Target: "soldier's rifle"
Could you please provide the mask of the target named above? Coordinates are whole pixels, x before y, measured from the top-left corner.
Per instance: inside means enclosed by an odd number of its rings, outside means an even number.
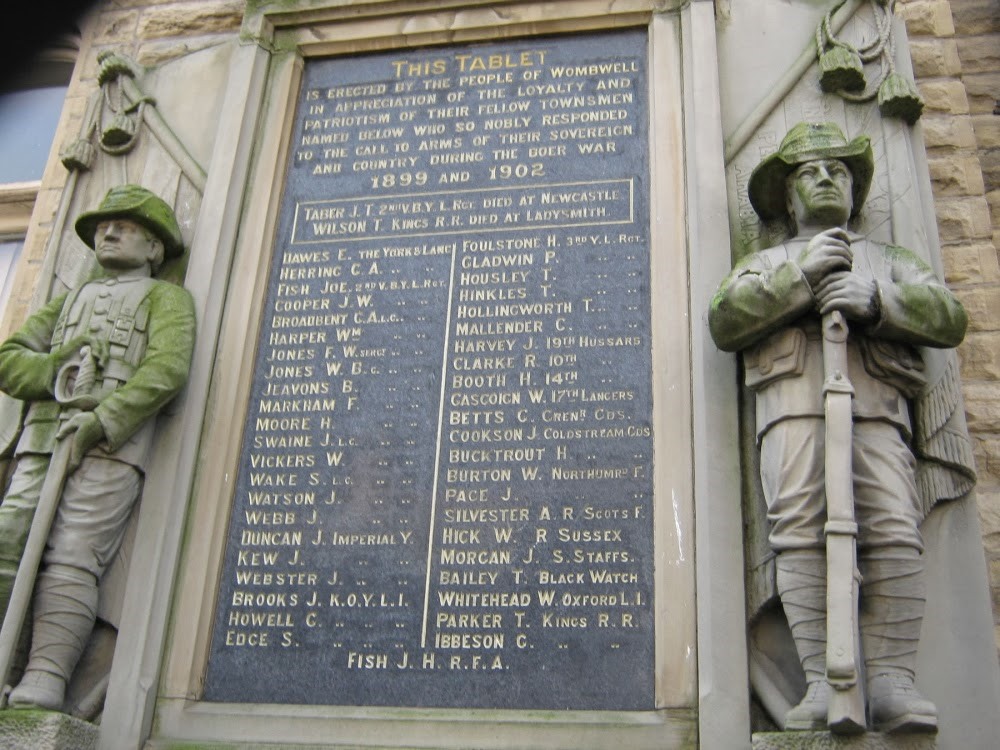
[[[866,729],[864,693],[860,671],[861,653],[858,619],[859,576],[856,549],[857,527],[854,510],[852,457],[853,429],[852,404],[854,390],[848,376],[847,349],[848,326],[842,312],[834,311],[823,316],[822,325],[823,338],[825,429],[825,481],[827,520],[825,527],[827,566],[827,650],[826,659],[827,679],[831,687],[828,711],[828,725],[832,731],[843,734],[861,733]]]

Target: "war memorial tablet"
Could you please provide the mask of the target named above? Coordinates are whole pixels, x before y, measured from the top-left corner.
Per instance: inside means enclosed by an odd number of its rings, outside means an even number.
[[[639,30],[307,61],[299,96],[241,453],[205,687],[207,701],[345,705],[650,710],[654,700],[652,437],[646,34]]]

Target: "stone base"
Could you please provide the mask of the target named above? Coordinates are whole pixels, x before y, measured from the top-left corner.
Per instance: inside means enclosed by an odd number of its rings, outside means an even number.
[[[839,736],[826,731],[795,731],[791,732],[758,732],[753,734],[752,745],[753,750],[935,750],[937,746],[937,735],[932,733],[920,734],[890,735],[870,732],[862,735],[852,736]]]
[[[98,739],[98,727],[92,724],[59,712],[31,709],[0,709],[0,746],[6,750],[96,750]]]

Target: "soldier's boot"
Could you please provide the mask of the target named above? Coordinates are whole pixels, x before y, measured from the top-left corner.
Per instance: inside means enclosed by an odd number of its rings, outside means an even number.
[[[862,577],[860,615],[861,638],[865,659],[868,688],[868,706],[871,723],[877,732],[937,732],[937,710],[933,703],[919,694],[914,685],[917,650],[923,618],[925,599],[923,576],[923,561],[919,551],[908,547],[891,547],[864,550],[858,558]]]
[[[780,553],[776,559],[778,592],[807,681],[807,692],[801,702],[785,714],[785,730],[821,730],[827,728],[830,687],[826,679],[826,560],[823,550],[795,550]]]
[[[61,565],[52,565],[39,575],[34,602],[34,617],[31,648],[28,663],[21,681],[8,698],[11,706],[32,706],[54,710],[61,710],[65,697],[65,689],[92,631],[96,616],[98,593],[96,577],[88,571]]]

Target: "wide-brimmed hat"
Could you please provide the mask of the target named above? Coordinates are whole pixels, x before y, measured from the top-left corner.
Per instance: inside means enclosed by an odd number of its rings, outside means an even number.
[[[748,186],[749,199],[756,212],[764,220],[776,219],[787,215],[786,194],[786,177],[804,162],[822,159],[838,159],[847,166],[853,176],[852,195],[853,201],[851,217],[861,210],[870,187],[874,169],[874,160],[870,140],[867,136],[858,136],[849,142],[836,123],[803,123],[793,126],[785,136],[777,152],[765,158],[752,172]]]
[[[164,201],[146,188],[131,183],[110,188],[97,209],[80,214],[75,223],[76,232],[83,242],[93,250],[97,223],[117,218],[129,219],[142,225],[160,239],[163,243],[165,260],[184,254],[183,241],[173,209]]]

